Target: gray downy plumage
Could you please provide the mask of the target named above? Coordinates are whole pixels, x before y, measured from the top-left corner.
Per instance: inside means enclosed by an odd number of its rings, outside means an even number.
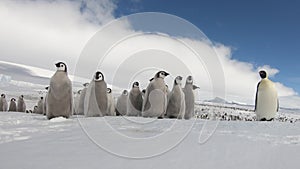
[[[188,76],[186,80],[185,87],[184,86],[183,91],[185,95],[185,105],[186,103],[185,110],[185,114],[184,118],[186,119],[190,119],[190,118],[194,117],[194,107],[195,101],[194,90],[200,88],[194,85],[193,84],[193,80],[192,76]]]
[[[43,105],[43,115],[46,115],[46,108],[47,106],[46,101],[48,93],[49,86],[47,86],[46,88],[45,86],[46,94],[43,100],[44,100]]]
[[[81,90],[78,106],[78,110],[77,114],[80,115],[84,115],[84,102],[86,94],[89,84],[90,83],[86,83],[82,85],[85,87]]]
[[[129,95],[127,107],[127,115],[130,116],[141,116],[142,109],[143,103],[143,101],[142,92],[140,91],[139,84],[138,82],[134,82],[132,86],[132,88],[129,93]]]
[[[15,98],[12,98],[10,102],[9,109],[8,111],[15,112],[17,111],[17,107],[16,100]]]
[[[63,116],[61,117],[69,118],[72,114],[73,103],[72,88],[72,84],[68,76],[67,71],[67,67],[65,63],[61,62],[58,63],[54,65],[58,68],[55,74],[51,77],[48,92],[46,99],[46,115],[48,119],[52,119],[53,118]]]
[[[156,117],[161,118],[165,115],[167,106],[167,90],[164,78],[170,74],[164,71],[160,71],[155,74],[155,76],[150,81],[150,82],[146,89],[145,97],[143,103],[142,116],[145,117]]]
[[[74,92],[73,106],[73,115],[78,115],[78,111],[79,103],[80,95],[82,90],[78,90],[75,94]]]
[[[84,101],[84,115],[87,117],[91,117],[102,116],[106,115],[107,111],[107,85],[105,81],[104,80],[104,76],[101,72],[97,71],[94,76],[93,80],[90,83],[86,92],[85,98]]]
[[[176,118],[180,119],[184,118],[185,112],[185,97],[181,86],[182,78],[181,76],[177,76],[174,81],[173,89],[172,90],[170,94],[169,100],[167,108],[167,117],[170,118]]]
[[[25,112],[26,110],[26,105],[24,100],[24,96],[22,95],[18,98],[17,105],[17,112]]]
[[[107,95],[108,105],[107,109],[108,107],[107,114],[105,115],[110,116],[116,116],[115,107],[114,99],[111,88],[107,88]]]
[[[43,114],[44,100],[43,96],[42,98],[41,96],[40,99],[37,104],[37,108],[36,113],[39,114]]]
[[[0,103],[0,111],[7,111],[8,105],[7,103],[5,94],[1,94]]]
[[[121,115],[123,116],[127,114],[127,110],[128,96],[128,91],[126,90],[125,89],[119,97],[118,96],[116,107],[116,115]]]

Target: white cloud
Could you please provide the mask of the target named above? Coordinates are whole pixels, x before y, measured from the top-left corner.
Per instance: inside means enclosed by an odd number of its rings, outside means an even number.
[[[77,1],[5,1],[0,1],[0,18],[1,22],[0,31],[0,60],[13,62],[50,69],[54,69],[53,63],[57,60],[63,60],[67,62],[71,71],[75,69],[76,62],[85,44],[92,41],[91,37],[100,29],[102,25],[114,19],[114,11],[117,7],[112,1],[106,0],[95,1],[95,0],[83,2]],[[257,67],[250,63],[242,62],[232,58],[232,48],[219,43],[213,44],[206,41],[197,41],[189,39],[179,38],[178,39],[187,43],[200,53],[203,62],[199,62],[192,53],[179,43],[173,40],[159,36],[152,35],[138,37],[125,42],[113,49],[110,54],[109,58],[101,69],[105,73],[108,80],[112,81],[112,76],[119,63],[126,67],[120,72],[122,79],[119,83],[122,85],[126,82],[131,80],[129,75],[136,71],[141,65],[148,66],[152,64],[157,67],[164,68],[172,73],[173,76],[179,75],[186,76],[191,72],[195,77],[195,81],[201,87],[199,99],[205,99],[212,96],[212,85],[223,85],[217,81],[210,81],[213,79],[223,80],[213,75],[213,70],[220,69],[212,64],[216,63],[212,59],[217,54],[224,71],[227,99],[254,104],[256,86],[260,79],[258,73],[258,69],[264,69],[268,71],[270,77],[275,77],[279,70],[268,65],[261,65]],[[121,34],[125,34],[132,31],[128,22],[122,22],[116,29],[112,29],[109,33],[102,37],[105,41],[109,41]],[[292,88],[286,87],[283,83],[275,82],[280,96],[287,98],[299,98],[296,92]],[[81,67],[86,78],[92,77],[94,69],[90,64],[95,64],[86,58],[81,61],[87,62],[85,67]],[[135,75],[142,80],[145,86],[149,77],[153,75],[152,71],[145,71],[143,76]],[[94,48],[95,50],[102,49],[96,39]],[[170,62],[172,55],[177,57],[176,61]],[[135,63],[140,59],[142,60],[137,64],[133,64],[131,59],[138,59],[133,62]],[[168,79],[169,86],[172,86],[171,78]],[[283,104],[287,105],[292,102],[283,101]],[[204,63],[210,63],[209,68]],[[186,64],[188,67],[179,67]],[[156,64],[158,62],[167,64]],[[127,58],[124,54],[128,54]]]
[[[104,24],[113,19],[114,19],[113,13],[115,6],[110,0],[88,1],[84,4],[79,1],[61,1],[57,0],[51,1],[18,1],[4,0],[0,2],[0,18],[1,22],[0,31],[0,54],[1,52],[0,59],[6,61],[11,61],[46,68],[53,67],[53,62],[57,60],[65,60],[71,68],[75,66],[76,60],[85,44],[89,39],[100,27],[100,25],[95,23]],[[85,6],[84,10],[80,11],[83,6]]]

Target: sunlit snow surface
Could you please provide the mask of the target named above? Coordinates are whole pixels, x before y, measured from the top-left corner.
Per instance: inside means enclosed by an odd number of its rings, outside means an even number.
[[[87,118],[80,116],[74,116],[70,119],[58,118],[47,120],[44,116],[40,115],[11,112],[0,112],[0,168],[18,169],[49,168],[70,168],[74,169],[85,168],[169,168],[229,168],[234,169],[247,168],[251,169],[256,168],[298,168],[300,164],[299,158],[300,152],[300,122],[298,121],[292,123],[275,121],[269,122],[245,121],[211,121],[200,119],[194,120],[155,119],[135,117],[101,117]],[[212,133],[211,138],[199,145],[199,137],[201,133]],[[153,154],[158,152],[162,152],[152,157],[137,159],[136,158]],[[218,124],[214,132],[212,127],[207,126]],[[219,108],[228,113],[232,109]],[[298,119],[299,115],[290,115],[291,118]],[[182,141],[173,140],[183,137]],[[172,148],[165,152],[168,146]]]

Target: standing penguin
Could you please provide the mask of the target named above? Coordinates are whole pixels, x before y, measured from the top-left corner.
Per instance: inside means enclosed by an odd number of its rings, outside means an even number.
[[[141,116],[142,107],[143,103],[142,92],[140,91],[139,84],[138,82],[134,82],[132,86],[132,88],[129,94],[128,102],[127,107],[127,115],[130,116]]]
[[[107,114],[105,115],[112,116],[116,116],[115,109],[114,97],[113,97],[111,88],[107,88],[107,100],[108,104],[107,109],[108,107]]]
[[[78,109],[79,105],[80,95],[82,90],[78,90],[74,95],[73,111],[73,114],[76,115],[78,114]]]
[[[66,64],[62,62],[59,62],[54,65],[57,67],[57,70],[50,80],[50,84],[46,98],[46,115],[48,119],[50,119],[61,116],[67,118],[69,118],[72,114],[72,85],[67,73],[67,68]]]
[[[194,90],[198,88],[198,87],[194,85],[193,84],[193,80],[192,76],[188,76],[186,80],[185,87],[184,86],[183,91],[185,95],[185,113],[184,117],[185,119],[189,119],[194,116],[194,110],[195,98],[193,89]]]
[[[104,116],[106,114],[107,110],[107,85],[105,81],[104,80],[104,75],[99,71],[97,71],[94,76],[93,80],[90,83],[86,92],[86,95],[84,101],[84,112],[85,116],[90,117],[100,116]]]
[[[17,112],[25,112],[26,110],[26,105],[24,100],[24,96],[22,95],[20,96],[19,97],[17,103]]]
[[[169,100],[167,108],[167,117],[170,118],[177,118],[181,119],[184,118],[185,112],[185,97],[183,92],[182,89],[181,85],[182,81],[182,77],[181,76],[177,76],[174,81],[173,89],[172,90],[170,94]]]
[[[36,113],[39,114],[43,114],[44,101],[44,97],[40,97],[40,99],[37,104],[37,108]]]
[[[155,74],[155,76],[150,81],[149,85],[147,86],[144,100],[143,105],[142,116],[145,117],[156,117],[160,118],[163,117],[166,112],[167,104],[167,90],[164,78],[170,74],[164,71],[160,71]]]
[[[13,112],[17,111],[16,99],[14,98],[12,98],[10,102],[9,109],[8,111],[12,111]]]
[[[275,85],[270,79],[269,81],[266,71],[262,70],[259,73],[261,80],[258,84],[257,87],[255,103],[255,111],[257,118],[257,120],[264,121],[268,121],[273,120],[276,114],[277,111],[278,113],[279,106],[277,92]]]
[[[7,103],[5,94],[1,94],[0,105],[0,111],[7,111],[8,105]]]
[[[45,99],[42,100],[44,100],[43,105],[43,115],[46,115],[46,105],[47,107],[46,101],[48,93],[49,86],[45,87],[46,92]]]
[[[127,110],[128,96],[128,92],[127,90],[123,90],[122,94],[118,97],[116,107],[116,115],[119,115],[117,116],[121,115],[123,116],[127,114]]]
[[[81,90],[78,106],[78,110],[76,114],[79,115],[84,115],[84,102],[86,94],[89,84],[90,83],[85,83],[83,84],[84,88]]]

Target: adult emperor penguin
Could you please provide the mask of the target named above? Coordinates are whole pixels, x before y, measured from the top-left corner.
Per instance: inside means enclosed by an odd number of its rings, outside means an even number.
[[[81,90],[80,95],[79,101],[78,104],[78,110],[76,114],[79,115],[84,115],[84,102],[86,94],[89,84],[90,83],[84,83],[83,86],[84,88]]]
[[[107,99],[108,105],[107,109],[108,107],[107,114],[105,115],[112,116],[116,116],[115,109],[115,104],[114,99],[111,88],[107,88]]]
[[[5,94],[1,94],[0,105],[0,111],[7,111],[8,105],[6,99],[6,95]]]
[[[127,114],[127,110],[128,96],[128,92],[127,90],[123,90],[122,94],[118,97],[116,107],[116,115],[122,115],[122,116]]]
[[[93,80],[90,83],[88,87],[84,101],[84,115],[88,117],[102,116],[106,115],[107,109],[107,85],[104,79],[104,76],[102,72],[98,71],[97,71],[94,76]]]
[[[12,111],[13,112],[17,111],[16,99],[14,98],[13,97],[10,101],[9,110],[7,111]]]
[[[197,86],[193,85],[193,78],[192,76],[188,76],[186,80],[185,87],[184,86],[183,91],[185,95],[185,113],[184,117],[185,119],[189,119],[194,116],[194,107],[195,101],[194,90],[198,88]]]
[[[181,119],[184,118],[185,112],[185,97],[183,92],[182,89],[181,85],[182,81],[182,77],[181,76],[177,76],[174,81],[173,89],[172,90],[170,94],[170,96],[167,108],[167,117],[170,118],[177,118]]]
[[[59,62],[55,64],[57,70],[50,80],[50,84],[47,95],[46,100],[46,115],[48,119],[52,119],[53,118],[63,116],[61,117],[69,118],[72,114],[72,93],[72,84],[68,76],[67,72],[67,68],[66,64],[62,62]]]
[[[278,113],[279,106],[277,92],[275,85],[270,79],[269,81],[267,73],[265,70],[261,70],[259,73],[261,80],[258,84],[257,87],[255,103],[255,111],[257,118],[257,120],[264,121],[268,121],[273,120],[276,114],[277,111]]]
[[[37,104],[37,108],[36,113],[39,114],[43,114],[44,101],[44,97],[40,97],[40,99]]]
[[[142,92],[140,90],[139,86],[139,82],[134,82],[132,86],[132,88],[129,93],[129,95],[127,107],[127,115],[130,116],[141,116],[141,114],[143,103]]]
[[[145,97],[143,103],[142,116],[145,117],[155,117],[162,118],[166,112],[167,104],[167,90],[164,78],[170,74],[164,71],[160,71],[155,74],[155,75],[151,81],[150,79],[150,82],[146,89]]]
[[[24,100],[24,96],[22,95],[20,96],[19,97],[17,103],[17,111],[20,112],[25,112],[26,110],[26,105]]]

